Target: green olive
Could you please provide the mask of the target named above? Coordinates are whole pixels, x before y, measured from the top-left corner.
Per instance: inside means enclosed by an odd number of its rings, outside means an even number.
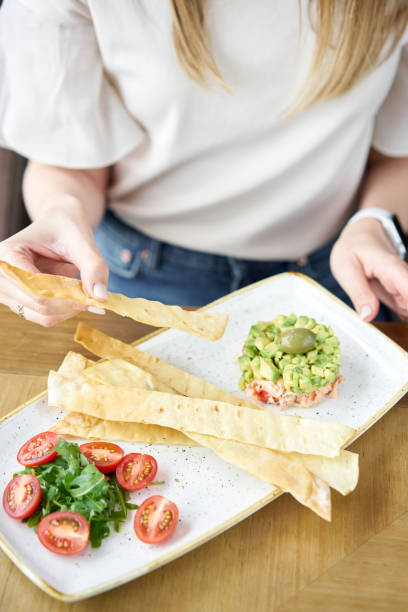
[[[282,334],[278,342],[279,349],[284,352],[292,354],[297,353],[305,353],[313,348],[316,342],[316,334],[310,330],[305,328],[292,328],[282,333]]]

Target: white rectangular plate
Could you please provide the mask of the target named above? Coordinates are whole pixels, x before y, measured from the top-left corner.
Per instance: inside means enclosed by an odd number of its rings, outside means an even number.
[[[0,546],[25,574],[46,592],[60,599],[74,601],[105,591],[146,573],[172,560],[215,536],[257,510],[280,494],[278,490],[223,461],[207,449],[183,446],[170,446],[122,443],[125,452],[138,451],[151,453],[158,461],[159,469],[156,480],[165,480],[165,485],[152,487],[132,494],[132,501],[139,503],[148,496],[159,493],[175,502],[180,509],[180,522],[176,530],[166,542],[156,546],[146,545],[137,540],[133,531],[133,511],[118,535],[114,533],[96,550],[89,548],[78,556],[65,558],[52,554],[41,546],[34,531],[23,524],[9,518],[1,507],[0,514]],[[240,374],[237,359],[251,324],[259,320],[270,320],[280,313],[306,314],[327,325],[331,325],[341,342],[342,354],[341,371],[346,380],[340,387],[338,399],[327,399],[314,408],[286,411],[311,418],[339,422],[355,427],[358,436],[384,414],[408,389],[408,356],[403,350],[372,326],[361,321],[353,311],[311,280],[297,274],[281,274],[224,297],[210,306],[209,310],[229,313],[230,319],[224,338],[214,343],[172,330],[157,333],[139,344],[143,349],[228,391],[237,393],[237,381]],[[0,492],[20,466],[16,460],[17,451],[26,440],[37,432],[46,430],[61,416],[60,412],[47,406],[47,399],[44,395],[4,418],[0,428]]]

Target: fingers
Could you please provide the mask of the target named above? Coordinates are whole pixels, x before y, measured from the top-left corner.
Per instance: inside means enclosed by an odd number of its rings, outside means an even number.
[[[36,322],[47,327],[54,325],[58,322],[74,316],[79,312],[87,308],[77,304],[68,300],[54,300],[32,295],[27,293],[14,283],[1,279],[0,282],[0,302],[6,305],[14,312],[18,312],[18,305],[23,307],[25,318],[31,321]]]
[[[379,308],[379,300],[370,285],[360,261],[354,256],[343,257],[337,258],[335,249],[333,249],[331,261],[332,270],[333,274],[340,285],[349,296],[356,310],[364,321],[371,321],[377,316]]]
[[[78,268],[73,264],[64,261],[56,260],[41,256],[36,256],[34,261],[36,266],[42,273],[58,275],[65,276],[71,278],[75,278],[79,276],[80,272]]]
[[[406,319],[408,316],[408,265],[397,257],[384,258],[376,268],[375,273],[375,280],[371,281],[372,288],[381,301],[397,313],[401,318]]]
[[[20,317],[32,322],[48,328],[53,326],[73,316],[78,313],[72,311],[48,314],[44,314],[43,312],[39,312],[37,309],[33,309],[21,303],[12,303],[9,298],[0,297],[1,302],[7,306]]]
[[[80,271],[81,278],[84,291],[91,297],[95,298],[102,301],[107,299],[107,288],[109,272],[108,266],[100,254],[93,240],[88,239],[88,242],[82,241],[76,252],[72,252],[71,260],[77,267]]]
[[[1,243],[0,250],[0,259],[30,272],[56,273],[73,278],[80,273],[84,290],[90,296],[100,300],[107,299],[108,268],[94,242],[92,230],[86,219],[79,214],[72,214],[62,210],[53,216],[39,219],[17,234]],[[67,300],[52,300],[31,295],[23,290],[16,281],[0,272],[0,301],[16,312],[18,304],[23,305],[27,319],[48,327],[75,315],[85,308]],[[92,311],[104,314],[103,310],[92,307]]]
[[[23,252],[9,250],[6,254],[0,254],[0,260],[4,261],[12,265],[33,273],[37,273],[40,271],[34,263],[31,257]],[[4,277],[7,276],[3,274]]]

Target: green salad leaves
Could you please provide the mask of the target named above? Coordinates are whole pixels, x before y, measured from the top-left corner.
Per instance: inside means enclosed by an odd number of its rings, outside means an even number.
[[[79,513],[86,517],[90,525],[90,543],[93,548],[99,547],[103,539],[110,535],[110,523],[115,531],[119,531],[120,525],[127,517],[127,509],[137,509],[138,505],[129,503],[129,492],[122,488],[118,483],[115,475],[106,475],[102,473],[82,455],[77,444],[68,442],[60,438],[55,448],[59,455],[51,462],[35,467],[27,467],[18,474],[25,474],[32,473],[39,479],[42,491],[42,497],[40,505],[36,512],[26,520],[29,527],[36,527],[43,517],[55,511],[67,510]]]

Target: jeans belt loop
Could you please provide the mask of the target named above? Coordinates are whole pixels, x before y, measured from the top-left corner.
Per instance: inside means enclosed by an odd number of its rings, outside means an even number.
[[[160,266],[161,260],[162,247],[163,243],[159,240],[152,238],[148,247],[147,255],[145,263],[146,267],[150,269],[156,269]]]
[[[231,291],[235,291],[239,288],[244,275],[244,263],[239,260],[233,257],[227,257],[228,261],[232,274]]]

